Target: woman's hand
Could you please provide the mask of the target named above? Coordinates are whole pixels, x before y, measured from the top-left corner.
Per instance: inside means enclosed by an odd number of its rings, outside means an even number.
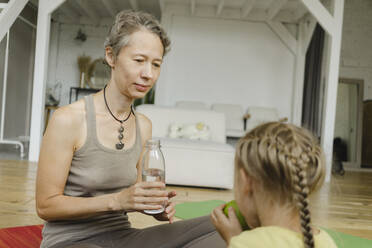
[[[165,208],[165,210],[161,213],[152,216],[156,219],[160,221],[169,221],[170,224],[173,223],[173,218],[176,212],[175,207],[175,203],[171,202],[168,202]],[[172,191],[168,193],[168,197],[169,199],[174,197],[176,196],[176,192],[174,191]]]
[[[165,191],[165,184],[161,182],[139,182],[124,190],[114,195],[113,209],[116,210],[134,211],[153,210],[157,210],[163,207],[164,202],[168,203],[168,197],[169,193]]]
[[[231,206],[228,210],[229,217],[226,216],[223,212],[224,206],[225,208],[225,204],[223,204],[214,209],[211,215],[211,218],[212,222],[222,237],[226,242],[228,244],[229,244],[232,237],[238,235],[242,232],[242,229],[234,211],[234,210]]]

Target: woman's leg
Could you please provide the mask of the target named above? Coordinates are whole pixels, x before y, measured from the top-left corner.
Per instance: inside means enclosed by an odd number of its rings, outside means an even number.
[[[52,248],[135,248],[210,248],[208,247],[219,248],[226,247],[225,243],[219,235],[210,220],[210,215],[198,218],[176,222],[172,224],[165,224],[142,229],[130,229],[112,232],[103,233],[80,241],[74,244],[68,241],[55,246]]]
[[[76,245],[66,246],[63,248],[102,248],[102,247],[97,245],[91,244],[74,244]]]
[[[214,231],[210,233],[202,236],[190,242],[184,246],[182,247],[185,248],[205,248],[209,247],[218,248],[225,248],[228,246],[227,245],[223,239],[221,237],[217,231]]]
[[[133,232],[129,234],[123,234],[123,238],[119,239],[121,243],[116,243],[117,247],[128,247],[159,248],[173,248],[188,247],[192,248],[203,247],[214,247],[212,248],[226,247],[225,242],[219,236],[210,220],[210,216],[205,216],[197,218],[183,221],[179,221],[172,224],[168,224],[160,225],[143,229],[133,229]]]

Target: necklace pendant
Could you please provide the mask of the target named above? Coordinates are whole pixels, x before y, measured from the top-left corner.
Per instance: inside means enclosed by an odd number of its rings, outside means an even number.
[[[125,119],[121,120],[120,120],[114,116],[107,103],[106,96],[106,89],[107,85],[105,85],[103,91],[103,93],[104,101],[108,111],[113,118],[120,123],[120,127],[118,130],[119,136],[118,134],[119,144],[118,142],[115,146],[117,150],[120,150],[124,148],[124,144],[122,141],[124,137],[123,131],[124,133],[124,128],[123,123],[127,121],[130,117],[133,111],[133,115],[135,115],[131,104],[130,109],[128,116]]]
[[[120,142],[116,144],[116,149],[119,150],[123,149],[124,148],[124,144],[120,141]]]

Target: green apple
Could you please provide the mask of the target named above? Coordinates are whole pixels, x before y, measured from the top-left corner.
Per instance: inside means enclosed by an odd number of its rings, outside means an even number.
[[[239,209],[235,200],[233,200],[229,202],[225,205],[223,212],[224,210],[224,214],[228,217],[228,209],[232,206],[238,219],[243,230],[245,230],[249,229],[249,228],[246,222],[244,217],[241,213]]]

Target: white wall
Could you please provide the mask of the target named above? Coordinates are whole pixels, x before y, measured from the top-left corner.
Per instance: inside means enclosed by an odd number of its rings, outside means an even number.
[[[364,99],[372,99],[372,51],[371,47],[372,41],[372,0],[346,0],[345,3],[342,42],[340,73],[340,77],[360,79],[364,79]]]
[[[294,68],[294,56],[271,30],[267,25],[263,23],[207,18],[190,17],[178,15],[172,15],[170,22],[166,24],[172,41],[172,49],[165,61],[162,73],[157,86],[156,104],[167,105],[173,105],[179,100],[202,101],[208,104],[217,103],[230,103],[241,104],[245,109],[249,106],[265,106],[278,108],[281,116],[285,116],[290,118],[292,97]]]
[[[235,103],[240,104],[245,108],[252,105],[277,107],[281,116],[291,117],[291,100],[293,85],[293,75],[294,57],[266,24],[249,22],[215,19],[175,16],[172,20],[172,25],[169,31],[172,42],[172,51],[167,55],[160,79],[158,83],[156,103],[164,105],[172,105],[179,100],[190,100],[203,101],[208,104],[217,103]],[[70,87],[77,87],[79,83],[79,71],[77,65],[77,56],[84,54],[90,56],[94,59],[103,56],[103,42],[108,30],[108,26],[79,25],[52,23],[50,52],[47,87],[53,88],[58,81],[62,83],[60,106],[68,104]],[[87,40],[83,43],[78,43],[74,39],[80,27],[87,35]]]
[[[79,25],[69,24],[53,23],[51,29],[51,38],[49,58],[48,76],[47,87],[53,88],[56,83],[61,82],[62,86],[61,91],[61,101],[59,105],[62,106],[68,104],[69,99],[70,87],[79,87],[79,71],[77,63],[77,57],[84,54],[92,57],[93,60],[104,56],[104,51],[103,44],[108,31],[108,26]],[[87,40],[84,42],[79,42],[74,39],[80,27],[87,36]]]

